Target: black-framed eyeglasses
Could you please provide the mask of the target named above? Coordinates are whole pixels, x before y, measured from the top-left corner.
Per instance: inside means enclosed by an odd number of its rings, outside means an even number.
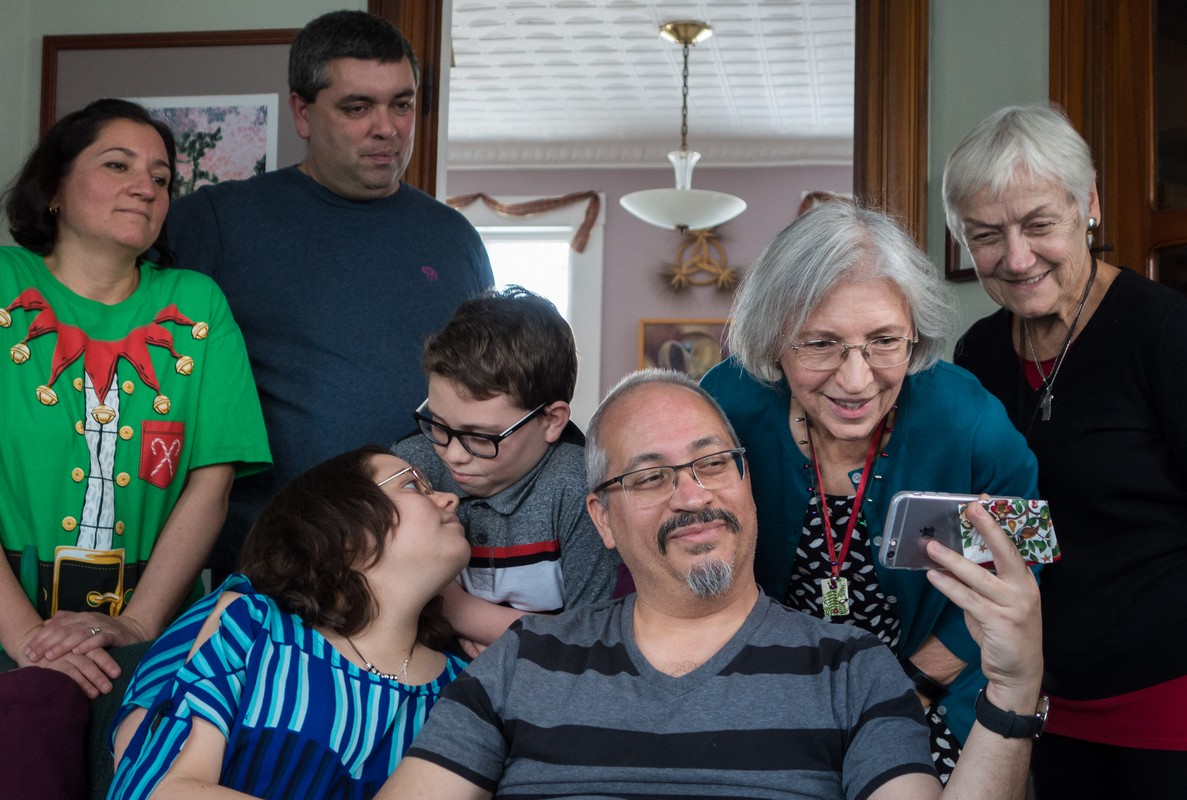
[[[839,367],[851,349],[859,349],[870,366],[876,368],[887,368],[899,366],[908,361],[918,340],[903,336],[880,336],[861,344],[850,344],[834,340],[818,339],[803,341],[793,345],[789,345],[788,349],[795,352],[798,361],[805,369],[820,371],[830,371]]]
[[[386,478],[377,482],[377,486],[381,487],[407,474],[411,474],[411,481],[415,483],[421,493],[427,496],[433,494],[434,490],[428,479],[418,470],[414,466],[409,466],[401,469]]]
[[[745,475],[745,448],[736,448],[709,454],[684,464],[653,466],[630,471],[609,479],[594,487],[593,493],[598,494],[616,484],[620,485],[631,502],[641,507],[653,506],[667,501],[676,490],[678,483],[678,472],[687,468],[698,485],[707,490],[722,490],[737,485]]]
[[[504,431],[498,434],[490,434],[456,430],[434,420],[424,414],[428,402],[427,398],[413,414],[421,434],[435,445],[447,447],[453,438],[457,438],[465,450],[475,457],[488,459],[497,457],[500,443],[505,439],[544,411],[549,404],[542,403]]]

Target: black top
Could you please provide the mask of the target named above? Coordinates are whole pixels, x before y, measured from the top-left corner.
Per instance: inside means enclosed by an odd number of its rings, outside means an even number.
[[[1038,458],[1040,495],[1048,500],[1064,558],[1041,572],[1046,691],[1068,699],[1092,699],[1114,696],[1187,675],[1187,605],[1180,596],[1187,562],[1187,298],[1124,268],[1068,353],[1053,388],[1052,418],[1046,422],[1034,414],[1041,393],[1030,388],[1009,337],[1013,317],[1004,309],[974,324],[957,345],[955,362],[973,372],[1005,406]]]

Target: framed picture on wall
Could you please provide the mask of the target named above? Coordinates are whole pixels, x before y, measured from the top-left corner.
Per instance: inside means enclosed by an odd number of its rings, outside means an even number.
[[[728,322],[724,319],[641,319],[639,323],[639,368],[655,368],[672,369],[686,373],[697,380],[728,355],[726,341]]]
[[[272,169],[298,163],[306,151],[288,116],[287,59],[296,29],[46,36],[43,40],[40,125],[42,134],[60,117],[104,96],[140,101],[173,129],[179,145],[179,176],[198,186],[205,171],[206,182],[243,176],[241,162],[251,160],[248,169]]]
[[[945,229],[945,276],[949,281],[960,282],[975,280],[976,274],[971,257],[965,249],[955,240],[950,231]]]
[[[275,93],[259,95],[206,95],[202,96],[130,98],[144,106],[154,118],[166,124],[174,134],[177,152],[176,196],[184,196],[205,185],[248,178],[277,168],[278,98]]]

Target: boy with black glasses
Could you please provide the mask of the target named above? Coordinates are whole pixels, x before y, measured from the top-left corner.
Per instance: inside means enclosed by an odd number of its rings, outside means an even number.
[[[471,562],[445,594],[446,614],[464,644],[476,644],[475,652],[491,642],[524,612],[553,612],[610,598],[619,562],[617,554],[603,547],[585,506],[584,436],[570,420],[570,406],[577,375],[577,357],[571,329],[548,300],[515,286],[464,302],[441,332],[427,341],[422,360],[429,386],[428,397],[414,413],[420,432],[396,443],[392,452],[421,468],[433,485],[460,496],[459,514],[471,545]]]

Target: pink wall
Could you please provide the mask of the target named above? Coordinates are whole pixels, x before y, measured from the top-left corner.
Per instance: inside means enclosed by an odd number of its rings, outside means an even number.
[[[448,194],[455,195],[481,191],[497,196],[550,196],[591,189],[606,195],[601,380],[603,393],[621,377],[637,367],[638,321],[642,318],[726,318],[733,294],[710,287],[693,287],[677,293],[662,274],[663,266],[674,262],[682,236],[638,221],[619,206],[619,197],[632,191],[673,185],[671,168],[659,169],[631,169],[449,170],[447,178]],[[794,217],[804,192],[813,190],[852,191],[851,167],[701,168],[694,174],[694,187],[734,193],[748,202],[747,212],[718,229],[730,266],[744,272],[774,237]]]

